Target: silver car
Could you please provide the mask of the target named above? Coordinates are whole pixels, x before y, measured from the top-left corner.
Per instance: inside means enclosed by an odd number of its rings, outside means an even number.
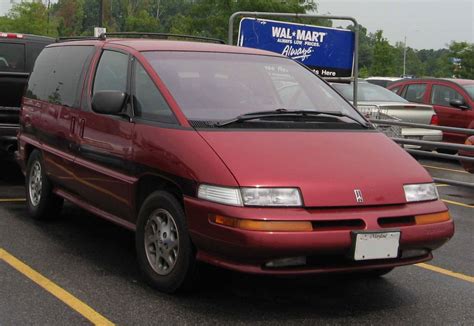
[[[435,111],[431,105],[415,103],[411,103],[394,93],[380,86],[364,82],[359,82],[358,87],[358,110],[367,117],[372,119],[383,118],[390,118],[407,122],[423,124],[432,124],[437,120]],[[400,136],[404,138],[432,141],[442,141],[442,131],[420,128],[402,127],[399,135],[388,134],[391,136]],[[332,85],[343,97],[352,102],[353,98],[353,85],[340,83],[332,83]]]

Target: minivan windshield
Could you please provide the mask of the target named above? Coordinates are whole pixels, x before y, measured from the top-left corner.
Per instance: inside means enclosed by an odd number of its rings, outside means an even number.
[[[290,59],[270,56],[228,53],[152,51],[154,52],[142,52],[163,81],[186,116],[190,120],[219,121],[230,119],[249,113],[278,110],[293,111],[298,110],[336,113],[353,118],[346,121],[365,123],[364,119],[343,98],[311,72]]]

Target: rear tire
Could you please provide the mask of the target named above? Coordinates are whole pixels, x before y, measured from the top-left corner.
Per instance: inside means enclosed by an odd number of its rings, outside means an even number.
[[[195,275],[195,252],[188,233],[184,211],[181,205],[174,196],[164,191],[156,191],[147,197],[140,210],[138,218],[135,240],[138,262],[145,279],[150,285],[163,292],[168,293],[189,289],[192,285]]]
[[[29,213],[35,220],[45,220],[57,218],[61,212],[64,200],[52,192],[53,187],[45,172],[45,169],[40,151],[35,150],[30,154],[27,165],[25,181],[26,195],[26,201]]]

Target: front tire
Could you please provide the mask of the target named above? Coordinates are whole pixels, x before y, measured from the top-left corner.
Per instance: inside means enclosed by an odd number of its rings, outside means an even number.
[[[195,275],[195,253],[187,229],[185,215],[182,207],[173,195],[163,191],[156,191],[147,197],[140,209],[135,237],[138,262],[146,281],[152,286],[163,292],[170,293],[185,289],[190,287]]]
[[[63,199],[52,192],[53,186],[46,174],[45,169],[40,151],[34,150],[30,155],[28,160],[25,180],[26,196],[26,200],[29,213],[35,220],[42,220],[53,219],[59,216],[63,205]]]

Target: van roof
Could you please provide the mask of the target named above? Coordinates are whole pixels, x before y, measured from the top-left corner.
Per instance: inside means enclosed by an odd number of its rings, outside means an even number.
[[[105,40],[84,40],[63,42],[50,45],[50,46],[77,45],[96,45],[97,43],[114,44],[128,47],[140,51],[185,51],[208,52],[235,53],[277,56],[284,56],[273,52],[250,48],[221,44],[191,41],[177,41],[171,40],[149,39],[121,38],[112,38]]]

